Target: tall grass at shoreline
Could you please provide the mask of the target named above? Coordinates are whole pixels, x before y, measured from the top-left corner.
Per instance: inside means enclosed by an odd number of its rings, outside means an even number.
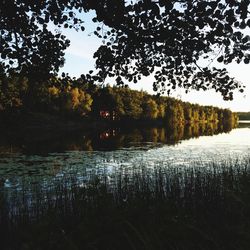
[[[128,169],[121,167],[114,172],[91,175],[88,181],[74,176],[68,176],[57,182],[45,187],[37,184],[22,192],[18,191],[10,197],[5,193],[1,193],[0,202],[0,223],[1,249],[191,249],[249,249],[250,245],[250,157],[242,160],[219,163],[214,162],[205,164],[197,163],[192,167],[157,166],[150,168],[139,164]]]

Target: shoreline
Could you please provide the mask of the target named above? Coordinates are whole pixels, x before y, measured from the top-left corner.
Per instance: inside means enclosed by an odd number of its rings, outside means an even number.
[[[85,117],[81,118],[75,117],[66,117],[40,112],[24,112],[26,113],[12,114],[0,114],[0,141],[2,145],[17,145],[21,146],[27,144],[35,145],[43,142],[47,142],[57,140],[61,141],[68,138],[72,138],[79,141],[81,138],[92,137],[105,132],[105,131],[115,129],[120,129],[124,131],[129,131],[135,129],[160,128],[165,128],[174,129],[183,128],[187,126],[193,127],[197,126],[218,125],[218,121],[209,122],[209,121],[196,122],[192,123],[188,122],[176,124],[171,127],[169,127],[166,120],[134,120],[130,119],[126,120],[116,120],[114,121],[110,120],[89,118]]]

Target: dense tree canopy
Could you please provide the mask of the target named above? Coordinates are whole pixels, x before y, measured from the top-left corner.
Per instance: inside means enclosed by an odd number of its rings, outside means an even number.
[[[40,74],[40,77],[55,73],[64,62],[64,51],[69,45],[69,41],[60,32],[61,28],[73,28],[79,30],[84,30],[81,12],[95,11],[96,15],[93,21],[101,23],[93,33],[105,41],[95,54],[97,74],[83,76],[86,80],[103,81],[107,76],[116,78],[117,84],[122,84],[124,79],[136,82],[143,76],[147,76],[152,73],[155,75],[154,90],[168,90],[181,87],[187,90],[191,88],[206,90],[212,88],[221,93],[225,99],[232,99],[234,88],[243,91],[241,84],[229,76],[225,68],[218,69],[209,64],[214,60],[226,64],[233,62],[239,62],[249,63],[250,37],[243,32],[250,27],[249,0],[201,0],[197,1],[189,0],[89,0],[59,0],[55,1],[45,0],[40,1],[22,0],[2,0],[0,4],[0,52],[1,56],[0,63],[2,72],[18,71],[33,77]],[[48,27],[50,23],[56,25],[59,29],[52,33]],[[200,59],[208,60],[208,65],[200,64]]]
[[[181,100],[166,96],[151,95],[144,91],[133,90],[124,86],[113,86],[105,85],[101,86],[83,82],[81,78],[72,80],[70,79],[54,77],[47,82],[40,84],[36,94],[32,95],[33,100],[30,100],[28,91],[33,83],[26,78],[16,75],[17,76],[6,77],[0,80],[0,88],[6,87],[5,92],[0,92],[0,114],[14,114],[44,113],[66,118],[74,118],[78,119],[84,117],[91,120],[102,120],[118,122],[121,124],[131,124],[139,122],[138,124],[150,124],[161,125],[171,128],[182,128],[187,124],[191,125],[204,124],[213,124],[217,126],[230,129],[236,125],[238,120],[237,114],[229,110],[211,106],[203,106],[181,101]]]

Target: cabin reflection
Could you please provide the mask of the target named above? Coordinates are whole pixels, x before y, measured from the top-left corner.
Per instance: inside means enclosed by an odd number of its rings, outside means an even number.
[[[114,150],[125,147],[138,146],[146,144],[144,143],[149,143],[153,146],[158,146],[159,143],[163,144],[172,145],[176,144],[183,140],[201,136],[208,136],[231,131],[233,127],[232,124],[214,123],[195,123],[193,124],[176,124],[175,126],[141,127],[140,128],[136,127],[133,128],[129,127],[115,127],[108,129],[96,131],[79,131],[76,133],[71,133],[66,135],[58,136],[49,140],[40,140],[41,134],[39,138],[39,142],[36,141],[34,136],[26,141],[15,139],[17,140],[10,139],[0,140],[1,154],[5,153],[20,152],[28,154],[47,154],[53,152],[78,151],[112,150]]]
[[[102,140],[109,139],[111,137],[117,136],[115,135],[117,134],[115,129],[110,129],[112,130],[107,130],[101,133],[100,132],[99,138]]]

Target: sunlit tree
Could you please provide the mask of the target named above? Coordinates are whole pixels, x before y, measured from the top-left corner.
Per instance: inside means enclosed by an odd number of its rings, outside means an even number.
[[[157,103],[152,98],[148,98],[144,101],[143,106],[143,118],[150,119],[155,119],[159,116],[158,115],[159,112]]]

